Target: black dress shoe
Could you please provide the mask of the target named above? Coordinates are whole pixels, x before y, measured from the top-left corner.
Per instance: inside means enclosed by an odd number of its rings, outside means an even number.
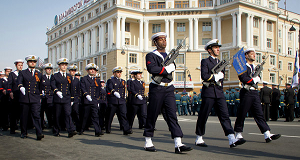
[[[203,142],[203,143],[196,144],[195,142],[196,147],[197,146],[204,147],[208,147],[208,145],[207,144]]]
[[[110,134],[112,132],[110,131],[106,131],[107,134]]]
[[[96,133],[95,135],[96,137],[100,137],[102,135],[100,133]]]
[[[24,138],[22,139],[27,138],[27,134],[21,134],[21,138]]]
[[[104,135],[104,131],[102,130],[101,129],[100,135]]]
[[[144,147],[145,151],[154,152],[156,152],[157,151],[155,147],[153,146],[151,147]]]
[[[61,135],[59,133],[55,133],[55,134],[52,135],[58,137]]]
[[[272,140],[276,140],[280,138],[282,136],[279,134],[275,134],[277,135],[274,135],[269,138],[265,139],[266,141],[266,143],[268,143],[272,141]]]
[[[42,135],[37,135],[37,140],[42,140],[40,139],[44,138],[44,134],[40,134]]]
[[[180,154],[184,152],[190,151],[193,149],[190,147],[188,147],[184,145],[183,146],[175,148],[175,152],[176,154]]]
[[[72,131],[73,136],[76,135],[77,135],[77,131],[73,130],[75,131]]]
[[[15,134],[17,132],[13,131],[10,131],[10,134]]]
[[[70,138],[74,136],[72,132],[70,133],[68,133],[68,138]]]
[[[82,135],[83,135],[83,131],[81,131],[77,134]]]
[[[132,130],[127,130],[129,131],[124,131],[123,134],[124,135],[132,134],[133,133]]]
[[[230,145],[230,148],[236,147],[237,145],[241,145],[245,143],[247,141],[245,139],[241,138],[242,139],[237,139],[239,140],[234,143]]]

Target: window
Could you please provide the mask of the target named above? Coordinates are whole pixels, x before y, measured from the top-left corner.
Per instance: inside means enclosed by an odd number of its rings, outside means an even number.
[[[54,38],[56,38],[57,37],[57,33],[54,33]]]
[[[103,7],[104,11],[107,9],[107,3],[103,5]]]
[[[152,33],[162,32],[161,31],[161,24],[153,24],[152,27]]]
[[[176,72],[175,82],[176,81],[184,81],[184,72]]]
[[[279,61],[278,67],[281,71],[283,67],[282,65],[282,61]]]
[[[179,54],[177,58],[176,59],[176,64],[184,64],[184,54]]]
[[[275,9],[275,3],[273,2],[269,2],[269,8],[271,9]]]
[[[267,48],[272,48],[272,39],[267,38]]]
[[[222,58],[221,56],[222,59],[220,60],[225,60],[223,59],[228,60],[230,57],[230,55],[228,51],[226,52],[222,52]]]
[[[69,31],[72,27],[72,24],[69,24]]]
[[[202,29],[203,33],[205,31],[211,31],[211,22],[203,22]]]
[[[274,55],[270,55],[270,65],[275,65],[276,60],[274,59],[276,59]]]
[[[51,41],[53,38],[51,34],[50,39]]]
[[[262,61],[262,54],[260,53],[256,53],[256,63],[261,63]]]
[[[99,8],[97,8],[96,10],[95,8],[95,13],[98,14],[99,12]]]
[[[94,64],[98,65],[98,59],[96,58],[94,58]]]
[[[279,29],[278,34],[279,38],[282,38],[282,31],[283,30]]]
[[[201,58],[204,59],[208,58],[209,56],[209,54],[207,53],[201,53]]]
[[[254,17],[253,20],[253,27],[258,28],[259,24],[259,22],[258,18]]]
[[[90,59],[86,60],[86,65],[90,64],[90,60],[88,60]]]
[[[270,81],[269,82],[274,84],[275,82],[275,73],[270,73]]]
[[[83,61],[79,62],[79,66],[78,67],[80,68],[78,68],[80,71],[83,70],[83,62],[81,62]]]
[[[232,0],[220,0],[220,3],[221,5],[224,4],[234,1]]]
[[[182,39],[177,39],[177,46],[184,40]],[[183,44],[183,46],[185,46],[185,42],[187,41],[184,41]]]
[[[137,54],[135,53],[130,53],[129,56],[129,63],[135,63],[136,65],[137,61]]]
[[[130,23],[125,23],[125,30],[126,32],[130,32]]]
[[[224,79],[224,81],[229,81],[229,72],[230,74],[229,70],[225,70]]]
[[[199,0],[199,7],[212,7],[212,4],[213,6],[212,0]]]
[[[108,38],[105,38],[105,48],[108,48]]]
[[[272,22],[268,21],[267,22],[267,31],[272,31]]]
[[[288,77],[288,83],[292,84],[293,78],[292,77]]]
[[[128,6],[136,8],[140,8],[140,2],[138,1],[126,0],[126,6]]]
[[[101,75],[102,79],[102,80],[106,81],[107,80],[106,73],[102,73],[102,77]]]
[[[261,0],[255,0],[255,2],[257,5],[261,5]]]
[[[78,20],[75,21],[75,26],[78,26]]]
[[[165,8],[165,2],[150,2],[149,5],[149,9],[160,9]]]
[[[105,33],[108,33],[108,23],[106,23],[105,26]]]
[[[88,19],[89,19],[93,16],[92,15],[90,12],[88,15]]]
[[[288,55],[292,55],[292,48],[290,47],[288,47]]]
[[[125,45],[130,45],[130,39],[129,38],[125,38]]]
[[[291,41],[292,39],[292,32],[288,32],[288,40]]]
[[[177,23],[177,32],[185,32],[185,23]]]
[[[59,34],[60,36],[62,32],[63,31],[59,30]]]
[[[84,17],[81,17],[81,23],[85,22],[84,21]]]
[[[66,27],[64,27],[64,34],[66,31]]]
[[[106,55],[103,55],[102,58],[102,65],[106,65]]]
[[[294,65],[290,62],[288,62],[288,71],[292,71],[292,67]]]
[[[210,40],[211,42],[211,38],[202,38],[202,45],[206,45]]]
[[[253,36],[253,44],[254,46],[258,46],[258,36]]]
[[[281,45],[278,45],[278,52],[281,53],[282,52],[281,49]]]
[[[189,1],[175,1],[175,8],[188,8],[189,6]]]

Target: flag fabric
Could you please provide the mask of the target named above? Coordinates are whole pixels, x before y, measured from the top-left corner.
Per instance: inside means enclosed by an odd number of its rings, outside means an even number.
[[[190,74],[189,78],[191,82],[192,81],[191,76]]]
[[[296,50],[296,54],[294,66],[293,78],[292,87],[298,87],[299,81],[298,77],[299,69],[299,56]]]
[[[244,48],[241,48],[233,57],[233,66],[235,69],[238,75],[240,75],[246,72],[247,71],[246,60],[244,52]]]

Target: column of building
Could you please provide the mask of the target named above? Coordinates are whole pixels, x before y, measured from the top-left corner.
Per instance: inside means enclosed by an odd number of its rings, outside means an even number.
[[[126,17],[122,17],[121,24],[121,46],[122,48],[125,44],[125,23]]]
[[[140,51],[143,51],[143,21],[141,18],[139,21],[139,47]]]
[[[148,40],[149,42],[148,36],[149,32],[148,34],[149,22],[149,20],[144,20],[144,47],[145,51],[148,51],[149,47],[148,49]]]
[[[249,22],[250,28],[250,47],[253,47],[253,21],[254,15],[250,14],[250,24]]]
[[[198,48],[198,18],[194,18],[194,36],[195,34],[194,39],[194,50],[197,50]]]
[[[175,39],[174,34],[174,19],[170,19],[170,49],[174,48],[174,37]]]
[[[167,38],[166,39],[167,45],[166,49],[169,50],[170,50],[169,45],[169,38],[170,40],[169,35],[170,35],[169,32],[169,27],[170,29],[169,24],[169,19],[165,19],[165,33],[167,34]]]
[[[236,37],[237,39],[236,32],[236,13],[231,13],[232,17],[232,46],[236,46],[237,45],[236,41],[237,43]]]
[[[261,48],[259,49],[264,50],[264,32],[263,34],[264,30],[264,20],[262,17],[260,20],[260,42]]]
[[[241,39],[242,35],[241,26],[242,28],[241,23],[241,12],[236,12],[237,18],[237,46],[239,46],[239,48],[242,44],[242,40]]]
[[[221,44],[222,42],[222,37],[221,34],[222,36],[221,31],[221,26],[222,28],[221,24],[222,20],[220,15],[218,18],[217,16],[218,24],[218,39]]]
[[[118,48],[120,48],[120,22],[121,18],[122,17],[118,16],[116,18],[116,48],[120,49]]]
[[[187,46],[191,49],[193,49],[193,18],[189,18],[189,46]]]

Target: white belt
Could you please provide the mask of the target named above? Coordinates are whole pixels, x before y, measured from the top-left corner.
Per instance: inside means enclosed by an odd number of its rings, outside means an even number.
[[[168,83],[165,83],[161,82],[160,84],[156,83],[153,79],[151,83],[162,86],[170,86],[174,84],[172,82]]]
[[[248,89],[253,90],[258,90],[254,87],[251,87]]]

